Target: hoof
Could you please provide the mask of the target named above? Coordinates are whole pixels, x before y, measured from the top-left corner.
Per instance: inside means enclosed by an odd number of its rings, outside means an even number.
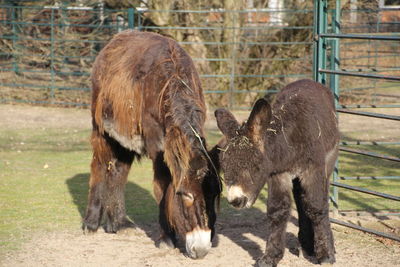
[[[264,259],[260,258],[262,259],[258,259],[255,265],[255,267],[275,267],[278,265],[270,262],[266,262]]]
[[[136,228],[136,226],[131,219],[127,216],[125,216],[122,221],[123,222],[115,222],[113,223],[109,221],[108,220],[106,224],[104,227],[104,231],[107,233],[116,233],[121,230],[129,228]]]
[[[335,258],[333,257],[328,257],[318,260],[319,264],[325,266],[333,266],[334,261],[335,263]]]
[[[174,249],[175,247],[174,243],[173,242],[170,238],[166,237],[163,237],[159,239],[156,246],[161,249]]]
[[[83,233],[83,234],[88,235],[93,234],[97,232],[98,227],[94,227],[89,224],[88,224],[84,222],[83,224],[82,222],[82,228],[81,226]]]
[[[301,250],[299,248],[291,247],[293,248],[289,248],[289,252],[298,257],[302,256],[301,255]]]

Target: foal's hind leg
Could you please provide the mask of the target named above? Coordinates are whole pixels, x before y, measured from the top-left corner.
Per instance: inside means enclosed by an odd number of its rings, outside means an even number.
[[[159,242],[159,247],[174,247],[175,239],[175,234],[173,230],[170,226],[167,219],[166,214],[166,193],[169,186],[171,182],[171,175],[169,169],[165,163],[162,152],[158,152],[155,156],[152,156],[154,173],[153,188],[154,193],[157,203],[159,207],[159,221],[161,229],[161,236]]]
[[[257,266],[276,266],[278,262],[282,259],[284,253],[285,243],[285,236],[287,224],[290,214],[291,199],[290,195],[291,187],[291,175],[284,173],[279,175],[275,175],[267,179],[268,185],[267,216],[267,242],[265,254],[257,262]]]
[[[301,196],[305,213],[307,217],[311,220],[314,232],[314,249],[315,255],[319,263],[335,263],[335,253],[333,237],[330,225],[329,216],[329,204],[328,200],[329,194],[329,180],[326,176],[324,170],[312,170],[307,177],[302,177],[301,181],[304,192]]]
[[[134,225],[126,215],[125,207],[124,190],[129,170],[135,153],[129,151],[120,146],[117,142],[106,135],[102,135],[94,130],[92,135],[93,157],[91,167],[91,175],[89,185],[89,197],[86,215],[83,221],[83,230],[96,231],[100,224],[104,212],[106,216],[106,222],[105,231],[111,233],[116,233],[119,229],[127,227],[133,227]]]

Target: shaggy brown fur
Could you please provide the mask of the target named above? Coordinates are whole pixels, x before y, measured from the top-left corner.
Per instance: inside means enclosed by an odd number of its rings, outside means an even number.
[[[183,49],[173,40],[154,33],[125,31],[116,35],[105,47],[97,57],[92,70],[92,107],[93,129],[92,137],[93,157],[91,171],[89,201],[83,228],[94,231],[98,228],[103,212],[106,216],[106,232],[116,232],[122,227],[133,226],[125,213],[124,188],[129,170],[133,159],[146,155],[153,161],[154,173],[154,193],[160,208],[160,222],[163,234],[162,241],[171,244],[177,237],[184,240],[185,234],[197,227],[214,230],[215,215],[214,201],[219,195],[219,180],[208,162],[201,145],[204,140],[203,128],[206,111],[203,94],[199,78],[192,61]],[[194,198],[194,204],[189,208],[182,206],[182,196],[191,194]],[[200,136],[202,140],[197,139],[196,134]],[[213,216],[203,216],[209,213]]]
[[[315,82],[308,80],[300,80],[289,85],[276,95],[276,100],[271,108],[266,99],[261,99],[256,102],[247,122],[240,126],[231,113],[223,109],[219,109],[215,113],[220,130],[225,134],[227,144],[221,146],[220,162],[225,174],[228,200],[236,207],[248,207],[253,204],[264,184],[268,183],[267,219],[267,245],[265,254],[257,263],[261,266],[275,266],[283,256],[286,225],[290,214],[291,198],[289,194],[293,193],[299,216],[299,240],[304,250],[311,255],[315,255],[319,262],[335,262],[333,236],[330,228],[328,199],[329,193],[329,178],[333,170],[338,152],[338,145],[339,137],[332,94],[329,89]]]

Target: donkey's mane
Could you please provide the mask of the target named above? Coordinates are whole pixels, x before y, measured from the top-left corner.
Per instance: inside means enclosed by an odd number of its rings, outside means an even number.
[[[164,68],[170,70],[170,77],[166,82],[159,97],[159,113],[165,123],[169,126],[166,134],[164,158],[172,174],[174,187],[177,188],[184,178],[184,174],[189,168],[189,162],[196,151],[201,149],[200,144],[191,128],[196,129],[202,138],[204,134],[202,130],[205,120],[206,110],[199,78],[192,61],[181,48],[177,46],[175,42],[169,41],[170,56],[169,60],[165,60],[162,64]]]

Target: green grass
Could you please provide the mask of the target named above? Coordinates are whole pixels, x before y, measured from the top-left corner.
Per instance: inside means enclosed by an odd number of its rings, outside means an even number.
[[[400,176],[400,163],[392,161],[348,153],[340,153],[339,164],[340,176]],[[339,206],[341,210],[362,210],[372,212],[383,210],[389,210],[400,211],[400,202],[386,199],[345,189],[339,189]],[[400,179],[395,180],[342,180],[338,182],[349,185],[360,187],[396,196],[400,196]],[[394,145],[392,146],[352,146],[351,148],[369,151],[393,157],[400,157],[400,145]]]
[[[86,208],[91,155],[89,143],[90,129],[49,128],[45,129],[1,129],[0,134],[0,255],[14,249],[18,249],[23,242],[31,237],[33,233],[60,230],[79,229],[81,225],[81,220]],[[144,223],[157,222],[158,217],[157,207],[152,194],[152,168],[150,160],[144,159],[139,163],[134,163],[126,187],[126,203],[128,215],[138,223]],[[342,174],[347,176],[364,175],[400,175],[397,163],[386,162],[342,153],[340,160]],[[400,210],[399,204],[365,195],[361,195],[340,189],[340,207],[347,210],[382,210],[395,209]],[[220,216],[221,220],[228,215],[262,217],[265,211],[266,190],[264,189],[253,208],[242,211],[238,211],[232,208],[222,199]],[[400,181],[389,181],[352,181],[346,183],[392,194],[399,195]],[[209,147],[217,142],[220,136],[219,132],[211,130],[208,134]],[[398,149],[387,148],[382,151],[394,156],[399,156]]]
[[[0,221],[0,250],[6,250],[16,248],[22,240],[29,236],[32,232],[62,229],[79,229],[82,217],[86,208],[91,156],[89,142],[90,130],[74,130],[56,129],[36,130],[29,129],[16,131],[6,130],[0,132]],[[127,215],[142,222],[157,220],[157,208],[152,196],[152,173],[151,162],[145,159],[140,164],[134,163],[126,188]]]

